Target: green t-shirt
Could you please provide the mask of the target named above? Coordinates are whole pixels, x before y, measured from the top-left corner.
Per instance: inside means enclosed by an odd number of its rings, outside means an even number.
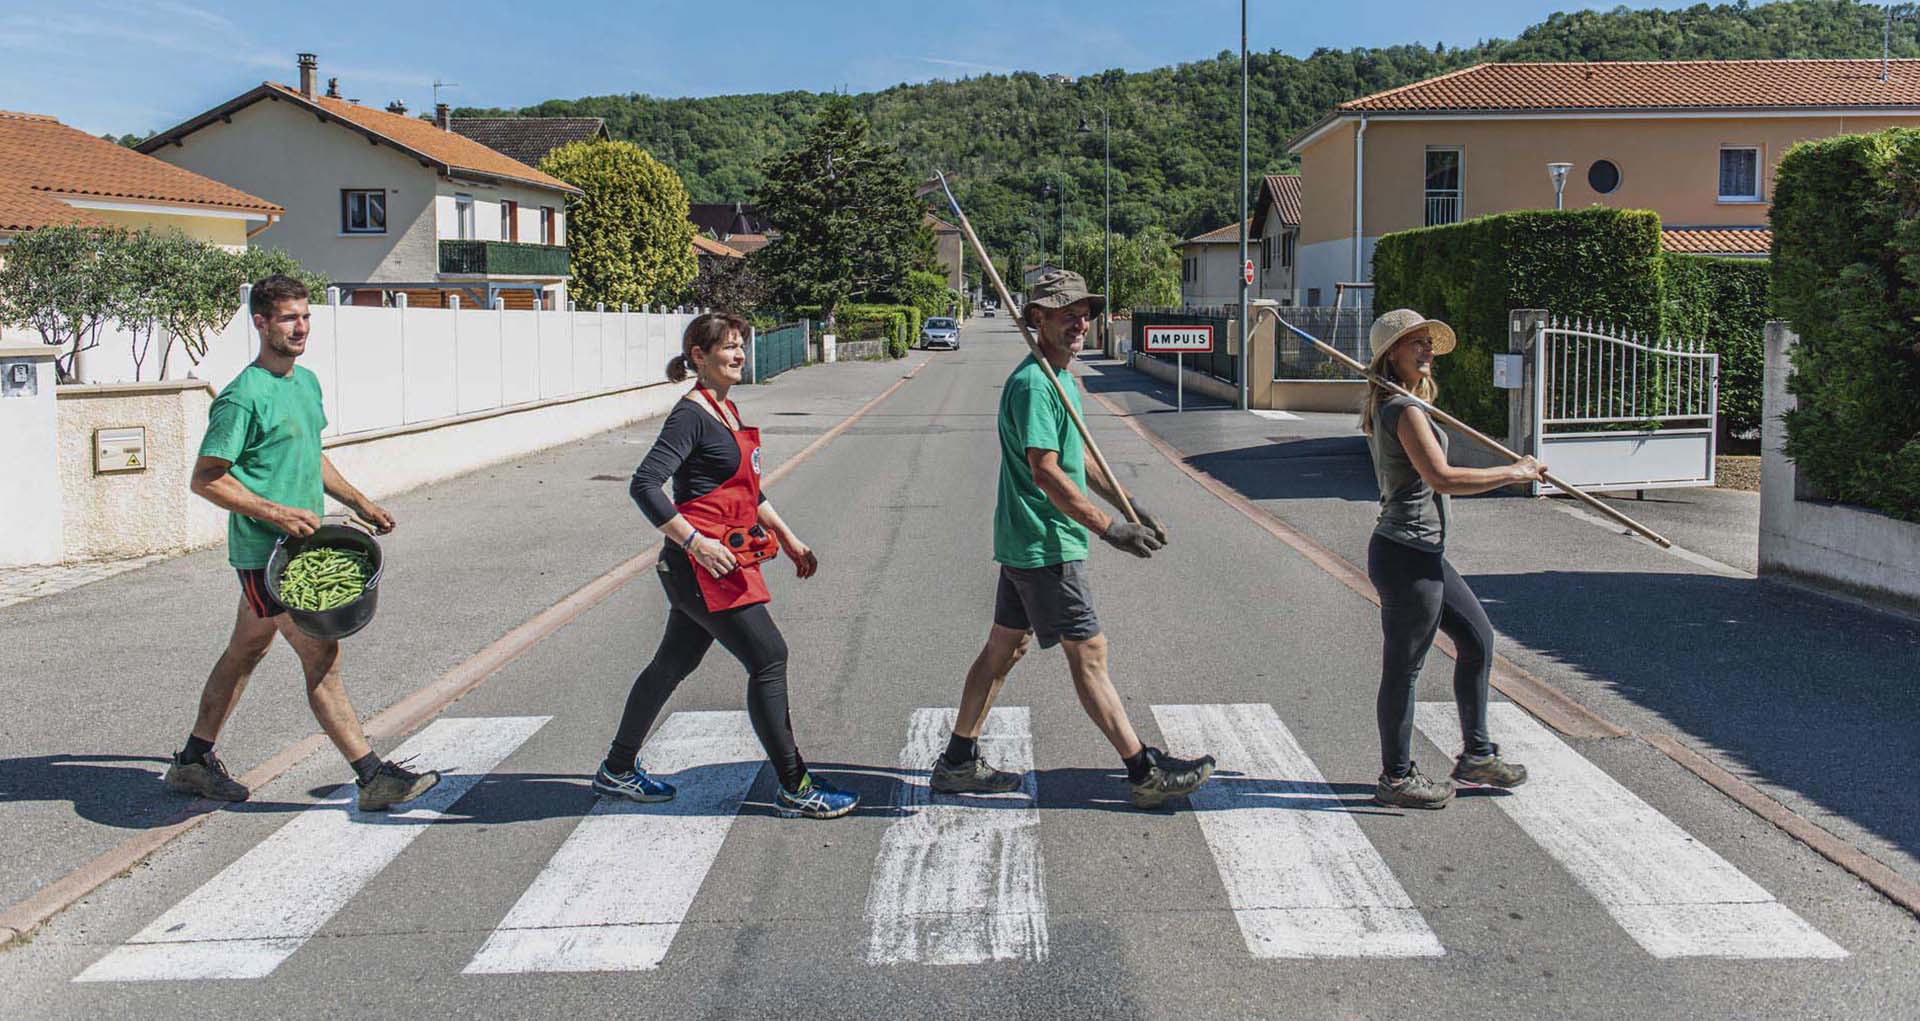
[[[285,506],[307,509],[318,515],[324,512],[321,435],[326,425],[320,386],[313,372],[297,366],[284,378],[251,363],[218,395],[212,405],[199,455],[229,461],[231,475],[255,495]],[[241,514],[231,514],[228,527],[229,564],[241,569],[264,568],[282,531],[267,523]]]
[[[1056,451],[1061,468],[1082,491],[1086,487],[1083,442],[1046,374],[1049,367],[1029,356],[1004,382],[999,408],[998,429],[1002,455],[994,523],[994,560],[1000,564],[1024,569],[1087,559],[1088,530],[1058,510],[1033,480],[1026,452],[1028,447]],[[1080,395],[1071,372],[1063,370],[1056,374],[1076,413],[1081,409]]]

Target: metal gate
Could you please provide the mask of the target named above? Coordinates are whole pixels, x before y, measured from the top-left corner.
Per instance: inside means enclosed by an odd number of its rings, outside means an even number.
[[[766,332],[756,332],[753,341],[753,381],[763,383],[784,372],[807,363],[810,324],[804,320],[799,322],[783,324]]]
[[[1535,332],[1530,452],[1561,478],[1581,488],[1613,490],[1711,486],[1715,480],[1719,356],[1699,340],[1649,341],[1586,319],[1549,315]],[[1536,482],[1534,492],[1557,491],[1557,487]]]

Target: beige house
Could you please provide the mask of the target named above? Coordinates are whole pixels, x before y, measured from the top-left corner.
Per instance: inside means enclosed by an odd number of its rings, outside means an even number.
[[[1373,246],[1386,233],[1516,209],[1554,208],[1555,192],[1548,164],[1569,163],[1562,196],[1566,209],[1597,205],[1655,210],[1663,218],[1668,249],[1727,255],[1764,255],[1769,249],[1768,214],[1773,174],[1784,151],[1796,141],[1920,124],[1920,60],[1874,60],[1745,60],[1725,61],[1484,64],[1343,103],[1287,146],[1301,160],[1302,210],[1297,254],[1299,287],[1307,304],[1329,303],[1335,281],[1369,280]]]
[[[64,125],[51,116],[0,111],[0,247],[18,233],[45,226],[74,225],[172,231],[235,251],[245,250],[249,237],[266,229],[284,213],[280,206],[230,186],[143,155],[112,142]]]
[[[448,129],[444,109],[434,122],[341,99],[335,87],[316,93],[317,60],[301,54],[299,88],[268,82],[141,143],[140,152],[275,201],[286,208],[286,216],[257,238],[259,245],[281,248],[348,291],[361,303],[378,303],[404,291],[412,304],[438,304],[451,293],[470,305],[504,299],[509,307],[564,307],[569,272],[565,201],[580,190]]]
[[[1182,262],[1181,294],[1183,306],[1191,308],[1217,306],[1237,303],[1239,299],[1239,253],[1240,225],[1235,223],[1186,239],[1180,247]],[[1253,252],[1257,238],[1249,237],[1249,252]]]
[[[1285,306],[1304,303],[1296,287],[1297,245],[1301,213],[1301,179],[1297,174],[1265,175],[1248,225],[1248,257],[1256,267],[1249,297],[1274,300]],[[1238,304],[1241,273],[1239,253],[1240,225],[1231,224],[1186,240],[1180,247],[1182,258],[1182,304],[1190,308]]]

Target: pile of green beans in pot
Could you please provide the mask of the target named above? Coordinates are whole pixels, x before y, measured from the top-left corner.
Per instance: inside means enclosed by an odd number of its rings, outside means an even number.
[[[307,550],[290,559],[279,580],[279,600],[290,608],[309,612],[330,610],[349,604],[361,596],[372,573],[371,563],[365,555],[348,549],[322,547]]]

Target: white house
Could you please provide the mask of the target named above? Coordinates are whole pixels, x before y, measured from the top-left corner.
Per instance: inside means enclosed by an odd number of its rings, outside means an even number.
[[[501,297],[509,307],[564,307],[569,272],[565,205],[580,190],[450,130],[443,109],[434,122],[340,98],[334,82],[325,94],[316,94],[317,60],[310,54],[300,54],[300,88],[268,82],[141,143],[139,151],[283,205],[285,217],[253,239],[256,245],[281,248],[364,303],[380,303],[394,293],[408,292],[410,303],[440,305],[447,294],[458,294],[469,307]]]
[[[1296,289],[1295,260],[1301,212],[1301,188],[1298,174],[1265,175],[1248,228],[1248,257],[1256,266],[1249,298],[1272,299],[1284,305],[1307,304]],[[1190,308],[1238,304],[1241,270],[1239,255],[1240,224],[1231,224],[1185,240],[1182,245],[1182,304]]]

